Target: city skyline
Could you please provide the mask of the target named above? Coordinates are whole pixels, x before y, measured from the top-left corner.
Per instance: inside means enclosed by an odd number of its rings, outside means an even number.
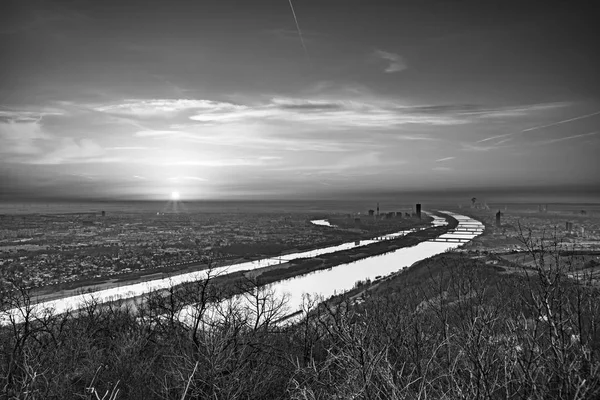
[[[600,96],[591,12],[559,2],[503,2],[501,8],[466,0],[450,7],[443,2],[346,2],[300,1],[268,0],[237,5],[232,2],[172,2],[10,1],[0,20],[0,50],[7,55],[0,78],[0,200],[47,198],[66,199],[168,200],[174,191],[184,200],[325,198],[384,193],[439,193],[486,192],[518,196],[539,194],[599,200]]]

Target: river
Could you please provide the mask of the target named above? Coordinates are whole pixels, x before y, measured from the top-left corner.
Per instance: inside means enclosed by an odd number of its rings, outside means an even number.
[[[463,243],[426,241],[411,247],[402,248],[395,251],[326,269],[271,284],[270,288],[278,294],[286,295],[290,312],[295,312],[301,306],[303,293],[317,294],[324,297],[350,290],[357,281],[383,276],[409,266],[415,262],[457,247]],[[92,299],[101,303],[121,299],[134,298],[150,292],[167,288],[173,285],[207,278],[207,270],[202,270],[169,277],[107,289],[87,294],[82,294],[40,303],[33,306],[36,312],[51,310],[56,313],[60,313],[77,308],[82,304]],[[340,245],[289,254],[282,256],[214,268],[211,273],[212,276],[265,267],[300,258],[308,258],[349,249],[399,237],[416,230],[412,229],[394,233],[373,239],[344,243]],[[460,221],[456,231],[462,228],[478,228],[477,232],[466,234],[462,232],[450,232],[439,237],[472,239],[483,231],[483,226],[480,222],[464,216],[443,211]],[[7,324],[9,316],[19,321],[21,313],[14,309],[6,311],[8,315],[0,315],[0,324]],[[434,218],[432,226],[446,225],[445,219],[430,214]],[[318,225],[328,225],[319,220]]]
[[[466,242],[448,242],[431,240],[422,242],[414,246],[401,248],[390,252],[339,265],[328,269],[319,270],[270,284],[268,289],[280,297],[286,297],[286,315],[294,314],[302,309],[303,296],[308,293],[313,299],[317,296],[326,299],[334,295],[343,293],[352,289],[358,281],[371,280],[388,275],[406,268],[419,261],[460,246]],[[461,215],[442,211],[458,220],[458,226],[452,231],[436,238],[471,240],[483,232],[484,227],[481,222]],[[251,316],[255,311],[256,304],[252,304],[252,294],[238,295],[224,306],[229,308],[233,302],[236,307],[248,310]],[[194,317],[194,307],[188,307],[179,318],[189,325]],[[447,224],[444,219],[431,215],[434,219],[433,226],[439,226]],[[460,231],[468,229],[475,231],[468,234]],[[391,234],[382,239],[394,237],[400,234]],[[371,240],[372,243],[380,240]]]

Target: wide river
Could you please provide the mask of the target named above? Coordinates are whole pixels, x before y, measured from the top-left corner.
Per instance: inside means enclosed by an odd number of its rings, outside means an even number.
[[[457,232],[450,231],[437,239],[462,239],[462,242],[453,242],[425,241],[411,247],[401,248],[391,252],[303,275],[271,284],[270,288],[278,295],[287,297],[287,308],[291,314],[301,308],[303,294],[319,295],[326,298],[352,289],[357,281],[369,279],[373,280],[378,276],[384,276],[407,267],[418,261],[460,246],[466,240],[470,240],[483,232],[483,224],[468,217],[443,211],[458,220]],[[169,277],[117,287],[35,304],[35,311],[42,312],[49,309],[59,313],[78,308],[82,304],[91,299],[100,302],[104,302],[137,297],[149,292],[167,288],[173,285],[207,278],[207,270],[203,270]],[[406,230],[377,238],[289,254],[279,257],[270,258],[215,268],[210,272],[212,276],[265,267],[300,258],[309,258],[366,245],[403,236],[415,230]],[[16,310],[9,310],[0,317],[0,324],[7,324],[9,316],[19,321],[22,314]],[[439,226],[447,224],[444,219],[431,215],[434,219],[433,226]],[[330,226],[326,220],[314,220],[315,225]]]

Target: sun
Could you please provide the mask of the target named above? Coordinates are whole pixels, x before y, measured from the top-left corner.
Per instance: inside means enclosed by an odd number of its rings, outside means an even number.
[[[171,200],[176,201],[180,199],[180,195],[179,192],[175,191],[171,192]]]

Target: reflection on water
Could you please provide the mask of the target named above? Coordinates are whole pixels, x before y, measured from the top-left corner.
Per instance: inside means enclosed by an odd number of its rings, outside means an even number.
[[[383,276],[408,266],[420,260],[459,246],[459,243],[428,241],[412,247],[399,249],[393,252],[320,271],[275,283],[271,286],[277,293],[289,295],[289,306],[291,310],[298,310],[303,293],[316,293],[325,297],[351,289],[357,281]],[[100,303],[116,300],[136,297],[149,292],[167,288],[173,285],[207,278],[207,271],[198,271],[155,280],[127,285],[99,291],[89,294],[83,294],[41,303],[35,306],[37,310],[51,309],[58,313],[76,308],[92,298]],[[345,243],[337,246],[333,246],[232,265],[214,268],[211,273],[212,276],[265,267],[300,258],[309,258],[366,245],[403,236],[416,230],[408,230],[387,235],[374,239]],[[458,230],[462,227],[475,226],[483,229],[483,225],[476,220],[444,211],[459,221]],[[467,238],[472,239],[480,233],[449,233],[443,236]],[[434,226],[446,225],[445,219],[432,215]],[[9,310],[8,313],[19,320],[18,310]],[[6,317],[0,317],[0,324],[6,323]]]
[[[288,313],[292,314],[302,309],[303,294],[307,293],[325,298],[348,291],[354,287],[356,282],[368,279],[373,280],[378,276],[384,276],[408,267],[416,262],[458,247],[463,243],[425,241],[411,247],[401,248],[391,252],[363,259],[324,270],[320,270],[274,283],[268,286],[277,294],[287,298]],[[479,231],[468,234],[460,233],[455,236],[451,233],[444,235],[453,238],[458,237],[472,239],[483,232],[483,224],[470,218],[448,212],[444,212],[454,217],[459,223],[455,231],[468,226],[477,227]],[[188,321],[194,309],[190,306],[183,314],[182,321]],[[436,226],[447,224],[444,219],[438,217],[433,221]],[[236,300],[243,307],[246,300],[245,296],[238,296]]]
[[[407,247],[377,256],[366,258],[347,264],[340,265],[327,270],[318,271],[272,284],[277,293],[289,295],[288,306],[292,312],[299,310],[302,305],[302,293],[316,294],[327,298],[335,294],[339,294],[352,289],[357,281],[369,279],[373,280],[378,276],[384,276],[407,267],[418,261],[460,246],[460,243],[426,241],[411,247]],[[447,212],[459,221],[456,231],[465,226],[476,226],[483,229],[483,224],[470,218]],[[449,233],[441,236],[473,239],[481,233],[468,234],[457,234]],[[445,224],[446,220],[437,217],[433,224]]]
[[[321,220],[312,220],[311,223],[315,225],[331,227],[336,227],[336,226],[331,224],[328,220],[323,219]]]

